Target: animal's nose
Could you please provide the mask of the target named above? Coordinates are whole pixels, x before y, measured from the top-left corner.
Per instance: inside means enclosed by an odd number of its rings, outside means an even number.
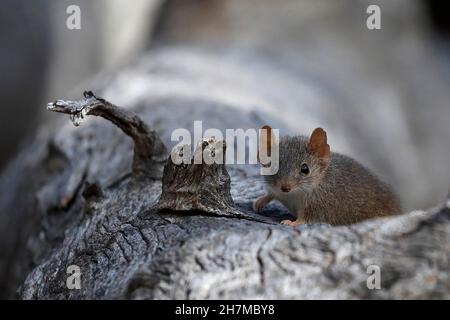
[[[291,187],[287,185],[282,185],[281,187],[281,191],[284,192],[289,192],[291,189]]]

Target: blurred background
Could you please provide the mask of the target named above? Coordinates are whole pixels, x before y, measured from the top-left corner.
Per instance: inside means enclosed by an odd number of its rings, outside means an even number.
[[[2,111],[0,118],[0,167],[3,171],[25,140],[50,116],[45,111],[46,102],[59,98],[77,98],[91,79],[119,71],[143,55],[164,51],[165,63],[188,72],[200,70],[209,76],[225,78],[231,83],[236,75],[246,85],[234,89],[235,96],[217,87],[210,92],[228,101],[240,99],[256,109],[264,109],[290,133],[307,133],[318,124],[328,129],[332,148],[350,154],[377,172],[398,190],[407,209],[429,207],[444,199],[450,188],[450,19],[449,5],[440,0],[358,0],[98,0],[45,0],[31,1],[3,0],[0,15],[0,99]],[[370,30],[366,27],[367,7],[375,3],[381,7],[381,30]],[[81,10],[81,30],[70,30],[65,26],[69,15],[66,10],[69,5],[78,5]]]

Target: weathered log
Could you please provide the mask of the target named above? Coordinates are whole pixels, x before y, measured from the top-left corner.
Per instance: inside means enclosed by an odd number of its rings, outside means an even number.
[[[227,165],[232,200],[228,198],[226,206],[215,212],[218,201],[207,202],[207,206],[190,206],[187,211],[155,210],[157,204],[170,209],[172,196],[164,195],[160,199],[163,182],[167,192],[178,178],[179,171],[166,172],[165,179],[134,179],[129,168],[133,161],[133,142],[106,121],[89,121],[81,128],[74,129],[65,118],[53,126],[44,125],[27,148],[23,150],[0,179],[1,253],[2,287],[9,297],[17,290],[18,297],[26,299],[58,299],[231,298],[235,299],[256,298],[450,298],[450,291],[448,278],[450,227],[449,203],[426,212],[418,211],[391,218],[368,221],[350,226],[306,225],[296,229],[273,223],[286,218],[288,212],[276,202],[261,212],[259,222],[251,219],[251,202],[263,193],[263,183],[252,166]],[[264,114],[244,111],[224,102],[189,96],[174,97],[151,89],[134,99],[132,81],[119,76],[100,93],[112,101],[113,91],[128,98],[120,101],[121,105],[131,107],[149,127],[154,129],[168,147],[172,128],[184,127],[199,117],[217,128],[260,127],[261,122],[272,123]],[[72,265],[78,266],[81,272],[80,290],[67,287],[67,268]],[[367,286],[369,266],[379,267],[381,274],[381,289],[371,289]],[[150,72],[141,66],[138,72],[140,81],[158,71],[153,65]],[[226,177],[224,168],[216,167],[218,176]],[[226,180],[219,194],[227,197]],[[227,207],[240,214],[226,214]],[[186,78],[186,87],[193,84]],[[190,173],[197,169],[189,167]]]

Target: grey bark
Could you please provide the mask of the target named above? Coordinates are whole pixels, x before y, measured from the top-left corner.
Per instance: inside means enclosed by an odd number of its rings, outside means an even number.
[[[263,193],[263,184],[253,166],[230,165],[210,170],[213,177],[224,177],[225,184],[214,195],[227,200],[219,211],[220,201],[206,201],[204,206],[179,206],[177,211],[156,209],[173,207],[174,203],[189,203],[188,199],[167,194],[160,198],[162,190],[169,192],[181,173],[167,165],[165,178],[138,179],[132,173],[135,143],[110,123],[102,119],[90,119],[79,128],[74,128],[66,117],[54,118],[54,123],[45,123],[0,178],[1,250],[2,294],[27,299],[110,299],[228,298],[237,299],[260,298],[285,298],[289,299],[324,298],[449,298],[450,214],[448,203],[427,211],[416,211],[397,217],[368,221],[353,226],[333,227],[325,225],[307,225],[296,229],[276,223],[290,216],[283,207],[276,203],[271,204],[258,215],[252,213],[251,202]],[[150,56],[104,82],[97,80],[93,85],[100,95],[118,105],[132,109],[161,139],[170,151],[170,134],[174,128],[191,128],[193,120],[202,119],[204,128],[256,128],[265,123],[277,123],[275,119],[262,112],[248,111],[229,100],[207,99],[180,67],[164,68],[156,56]],[[71,290],[66,287],[67,267],[75,264],[81,268],[81,290]],[[381,290],[371,290],[367,288],[368,268],[373,264],[381,269]],[[167,92],[171,73],[182,83],[181,88],[191,89],[192,94]],[[143,91],[135,90],[139,83],[154,82]],[[201,186],[204,179],[190,179],[204,191],[215,192]],[[186,177],[194,177],[195,168],[188,167]],[[120,118],[127,118],[130,113],[128,108]],[[159,73],[167,75],[154,80]],[[212,179],[211,187],[218,182]],[[214,84],[220,86],[220,79]]]

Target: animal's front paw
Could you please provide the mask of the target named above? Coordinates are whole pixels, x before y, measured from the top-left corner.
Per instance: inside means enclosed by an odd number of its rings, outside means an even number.
[[[261,199],[262,198],[258,198],[258,199],[254,201],[253,206],[253,210],[257,212],[261,211],[262,209],[265,205]]]
[[[273,200],[273,197],[270,195],[266,195],[257,199],[253,204],[253,210],[257,212],[261,211],[269,202]]]
[[[286,225],[293,226],[291,227],[296,227],[301,225],[306,224],[306,220],[305,222],[303,219],[298,219],[294,221],[289,220],[285,220],[281,221],[281,224]]]

